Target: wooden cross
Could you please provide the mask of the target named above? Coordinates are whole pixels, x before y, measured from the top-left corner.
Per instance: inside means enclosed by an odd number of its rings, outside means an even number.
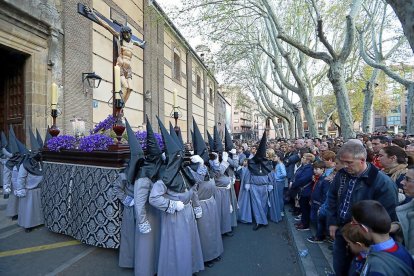
[[[102,23],[94,16],[98,16],[100,20],[104,21],[107,24],[115,31],[119,34],[123,25],[115,20],[112,21],[93,9],[93,14],[86,11],[87,6],[86,6],[78,2],[78,13],[82,15],[92,21],[102,26]],[[118,55],[119,55],[117,38],[113,35],[113,67],[117,64]],[[143,49],[145,46],[145,42],[132,34],[131,37],[131,42],[137,45]],[[114,80],[113,83],[113,99],[115,99],[115,85]],[[113,108],[114,117],[115,115],[115,105]],[[114,70],[113,72],[113,79],[115,79]]]

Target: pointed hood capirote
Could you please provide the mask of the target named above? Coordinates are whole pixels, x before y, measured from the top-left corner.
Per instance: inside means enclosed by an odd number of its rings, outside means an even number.
[[[209,159],[208,149],[207,148],[203,138],[196,122],[194,118],[193,119],[193,130],[194,128],[193,137],[193,143],[194,153],[195,155],[199,155],[204,161],[205,162],[207,162]]]
[[[233,141],[232,141],[230,133],[228,131],[227,126],[225,126],[225,151],[229,152],[230,151],[234,148]]]
[[[29,128],[30,137],[31,145],[31,152],[25,156],[23,163],[22,163],[24,167],[30,174],[35,175],[43,175],[42,169],[41,158],[40,150],[41,148],[36,137],[35,136],[31,128]]]
[[[10,151],[13,155],[9,158],[5,165],[9,170],[13,170],[14,166],[19,166],[20,164],[23,160],[23,155],[19,152],[19,148],[17,143],[17,139],[16,137],[13,129],[11,125],[9,131],[9,143]]]
[[[36,138],[38,142],[38,143],[40,146],[40,148],[43,148],[44,147],[44,143],[40,134],[37,128],[36,130]]]
[[[8,146],[8,143],[7,138],[4,132],[2,130],[1,135],[1,148],[6,148],[7,150]]]
[[[11,157],[12,154],[10,148],[9,143],[6,136],[4,132],[2,130],[1,135],[1,151],[0,155],[5,158]]]
[[[180,134],[181,136],[181,132],[180,131],[178,136],[177,133],[174,128],[171,122],[169,122],[170,131],[170,135],[174,140],[179,147],[184,151],[184,144],[181,137],[181,140],[179,136]]]
[[[224,150],[222,141],[218,132],[217,126],[214,126],[214,151],[217,152],[223,152]]]
[[[48,139],[49,141],[52,137],[49,131],[50,130],[49,126],[46,131],[44,143],[44,146],[47,146]]]
[[[16,137],[13,129],[12,126],[10,126],[9,131],[9,143],[10,151],[12,154],[19,153],[19,149],[16,140],[17,139]]]
[[[249,170],[252,175],[260,176],[264,176],[268,174],[272,171],[272,161],[267,159],[266,156],[266,144],[267,140],[266,137],[266,133],[264,132],[255,156],[251,159],[248,160],[248,168]]]
[[[31,149],[32,153],[34,151],[39,151],[41,149],[41,145],[40,145],[38,140],[34,134],[31,128],[29,126],[30,141],[31,145]]]
[[[214,144],[214,140],[208,131],[207,129],[208,142],[209,146],[209,148],[210,152],[214,152],[215,150]]]
[[[24,155],[29,153],[29,151],[24,144],[17,139],[16,140],[16,141],[18,148],[20,154]]]
[[[179,193],[183,193],[186,189],[187,185],[181,173],[180,172],[182,164],[184,160],[183,152],[181,148],[171,136],[168,132],[161,120],[157,117],[163,139],[164,140],[165,152],[168,162],[165,168],[165,170],[161,179],[168,189]]]
[[[152,126],[147,115],[146,120],[147,120],[146,129],[147,133],[146,142],[147,147],[146,150],[146,155],[144,163],[141,168],[139,173],[139,177],[148,177],[151,181],[155,182],[159,176],[160,169],[163,164],[162,156],[162,152],[153,132]]]
[[[125,119],[128,138],[128,142],[130,147],[130,159],[126,168],[125,169],[125,174],[126,178],[129,183],[134,184],[136,177],[137,177],[140,166],[144,160],[144,153],[141,146],[138,141],[128,121]]]

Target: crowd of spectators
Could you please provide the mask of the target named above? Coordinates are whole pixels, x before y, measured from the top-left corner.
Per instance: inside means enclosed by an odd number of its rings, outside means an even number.
[[[404,137],[400,135],[391,136],[383,134],[368,135],[360,134],[354,139],[345,140],[340,137],[332,138],[326,137],[311,139],[276,139],[268,141],[268,157],[274,161],[274,172],[279,182],[285,183],[281,188],[284,204],[290,204],[281,210],[291,211],[297,221],[295,225],[297,231],[310,231],[313,227],[315,235],[309,235],[308,242],[315,243],[333,242],[333,264],[336,275],[387,275],[392,266],[394,275],[414,275],[414,263],[412,257],[414,253],[414,192],[414,137]],[[246,160],[254,156],[257,146],[257,142],[236,140],[235,144],[241,165],[246,165]]]

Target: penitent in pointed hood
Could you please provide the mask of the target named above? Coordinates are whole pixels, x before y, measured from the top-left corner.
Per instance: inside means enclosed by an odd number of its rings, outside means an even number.
[[[225,127],[225,151],[229,152],[230,151],[234,148],[234,147],[231,137],[230,133],[228,131],[226,125]]]
[[[44,145],[47,146],[48,139],[49,141],[52,137],[50,133],[49,132],[49,128],[50,130],[49,126],[46,131]]]
[[[126,179],[130,182],[128,183],[134,184],[136,177],[137,177],[140,166],[144,160],[144,153],[141,146],[138,141],[128,121],[125,119],[128,138],[128,142],[130,147],[130,159],[126,168],[125,169],[125,173]]]
[[[16,137],[13,129],[12,126],[10,126],[9,131],[9,143],[10,151],[13,155],[15,153],[19,153],[19,149],[16,141]]]
[[[9,153],[10,151],[8,145],[8,141],[6,136],[4,132],[2,130],[1,135],[1,148],[5,148]]]
[[[22,164],[23,164],[24,167],[30,174],[39,176],[43,174],[41,162],[41,155],[40,153],[41,147],[31,128],[29,128],[30,139],[31,143],[31,153],[27,154]]]
[[[20,153],[17,141],[18,141],[16,137],[13,129],[11,125],[9,131],[9,143],[10,151],[13,155],[9,158],[5,165],[9,170],[13,170],[14,166],[19,166],[23,160],[24,155]]]
[[[170,131],[170,135],[174,140],[179,147],[180,145],[180,147],[184,152],[184,144],[182,140],[182,137],[180,140],[181,131],[180,131],[178,136],[173,126],[172,125],[170,121],[169,123]]]
[[[165,147],[165,151],[168,162],[166,166],[165,170],[161,179],[168,189],[180,193],[184,192],[187,187],[186,183],[181,173],[180,172],[182,164],[184,160],[183,152],[181,148],[171,136],[159,118],[157,117],[161,131],[164,142]]]
[[[44,147],[44,143],[38,130],[37,128],[36,130],[36,138],[38,142],[38,143],[42,149]]]
[[[263,176],[269,174],[272,170],[272,161],[267,159],[266,156],[266,144],[267,140],[266,137],[266,133],[264,133],[260,142],[260,144],[254,157],[253,158],[248,160],[248,168],[252,175],[261,176]]]
[[[223,144],[221,140],[220,136],[218,132],[218,130],[216,126],[214,126],[214,151],[217,152],[222,152],[224,151]]]
[[[215,150],[214,144],[214,140],[208,131],[207,129],[208,142],[209,146],[209,148],[210,152],[214,152]]]
[[[205,162],[207,162],[209,159],[208,149],[207,148],[203,138],[196,122],[194,118],[193,119],[193,127],[194,131],[193,136],[193,143],[194,153],[195,155],[199,155],[204,161]]]
[[[39,143],[33,132],[31,128],[29,126],[30,141],[31,145],[31,149],[32,153],[34,151],[39,151],[41,149],[41,145],[39,145]]]
[[[146,118],[147,122],[146,127],[147,134],[146,141],[147,148],[146,149],[146,157],[144,162],[139,173],[139,177],[147,177],[154,182],[158,180],[159,174],[160,169],[163,164],[162,156],[162,152],[156,139],[148,116]]]

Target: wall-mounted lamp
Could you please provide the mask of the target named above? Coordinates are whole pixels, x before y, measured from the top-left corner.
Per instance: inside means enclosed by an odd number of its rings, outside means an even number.
[[[92,88],[98,88],[101,82],[102,78],[94,72],[90,73],[82,73],[82,80],[84,93],[86,94],[85,85],[85,81],[87,81],[89,87]]]

